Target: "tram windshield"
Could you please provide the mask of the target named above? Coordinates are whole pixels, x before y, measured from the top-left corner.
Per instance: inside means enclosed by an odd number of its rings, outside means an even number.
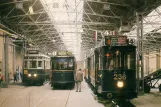
[[[29,68],[37,68],[37,61],[29,61]]]
[[[135,50],[133,49],[126,49],[126,50],[122,48],[123,49],[118,49],[114,48],[116,49],[112,49],[108,52],[107,52],[105,56],[106,56],[105,64],[104,68],[107,69],[136,69],[136,63],[135,54]]]
[[[52,69],[55,70],[73,70],[74,68],[74,59],[73,58],[59,57],[58,58],[54,58],[52,61]]]

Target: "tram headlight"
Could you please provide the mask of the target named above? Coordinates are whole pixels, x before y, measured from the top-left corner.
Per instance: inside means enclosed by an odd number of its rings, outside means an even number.
[[[124,86],[124,82],[122,81],[118,81],[117,83],[117,87],[120,88],[122,88]]]
[[[28,77],[31,77],[31,74],[28,74]]]
[[[37,74],[34,74],[34,77],[37,77]]]

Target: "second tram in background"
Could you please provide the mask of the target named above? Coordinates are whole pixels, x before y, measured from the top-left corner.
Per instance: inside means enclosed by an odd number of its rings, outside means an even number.
[[[51,85],[53,88],[58,85],[64,86],[68,85],[69,86],[74,87],[75,82],[74,77],[76,69],[76,63],[75,58],[72,54],[71,52],[63,51],[59,51],[61,52],[56,52],[56,55],[52,57],[51,58],[51,78],[50,82],[51,80]]]
[[[50,57],[46,55],[42,54],[37,50],[33,49],[31,49],[31,48],[27,50],[27,53],[24,58],[24,63],[23,78],[23,82],[27,84],[38,84],[42,85],[45,81],[49,80],[50,68]]]
[[[136,82],[136,47],[133,42],[129,43],[127,37],[125,36],[107,36],[102,39],[101,43],[97,47],[87,54],[86,64],[85,77],[86,81],[91,85],[95,93],[105,96],[110,99],[131,99],[137,97]]]

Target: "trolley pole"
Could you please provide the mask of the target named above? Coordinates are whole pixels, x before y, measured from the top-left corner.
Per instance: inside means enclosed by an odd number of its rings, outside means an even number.
[[[139,13],[136,13],[137,17],[137,89],[139,93],[140,94],[144,94],[144,61],[143,46],[143,15]],[[140,23],[139,24],[139,19],[142,19],[140,21],[142,22]],[[141,91],[140,89],[141,86]]]
[[[7,67],[9,67],[8,64],[9,66],[8,61],[8,51],[9,47],[8,49],[9,45],[9,42],[8,44],[9,38],[7,34],[5,37],[5,44],[4,45],[5,49],[4,47],[5,59],[5,84],[6,82],[5,87],[9,88],[8,87],[8,81],[9,83],[8,78],[9,74],[8,73],[9,68]]]

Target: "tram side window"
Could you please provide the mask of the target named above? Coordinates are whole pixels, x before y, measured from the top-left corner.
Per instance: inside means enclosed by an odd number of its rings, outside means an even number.
[[[48,61],[46,61],[46,67],[45,65],[46,69],[48,69],[50,68],[50,62]]]
[[[102,69],[102,58],[100,54],[99,57],[99,70]]]
[[[30,61],[29,63],[29,67],[32,68],[37,68],[37,63],[36,62],[38,61]]]
[[[90,70],[93,70],[93,55],[90,59]]]

